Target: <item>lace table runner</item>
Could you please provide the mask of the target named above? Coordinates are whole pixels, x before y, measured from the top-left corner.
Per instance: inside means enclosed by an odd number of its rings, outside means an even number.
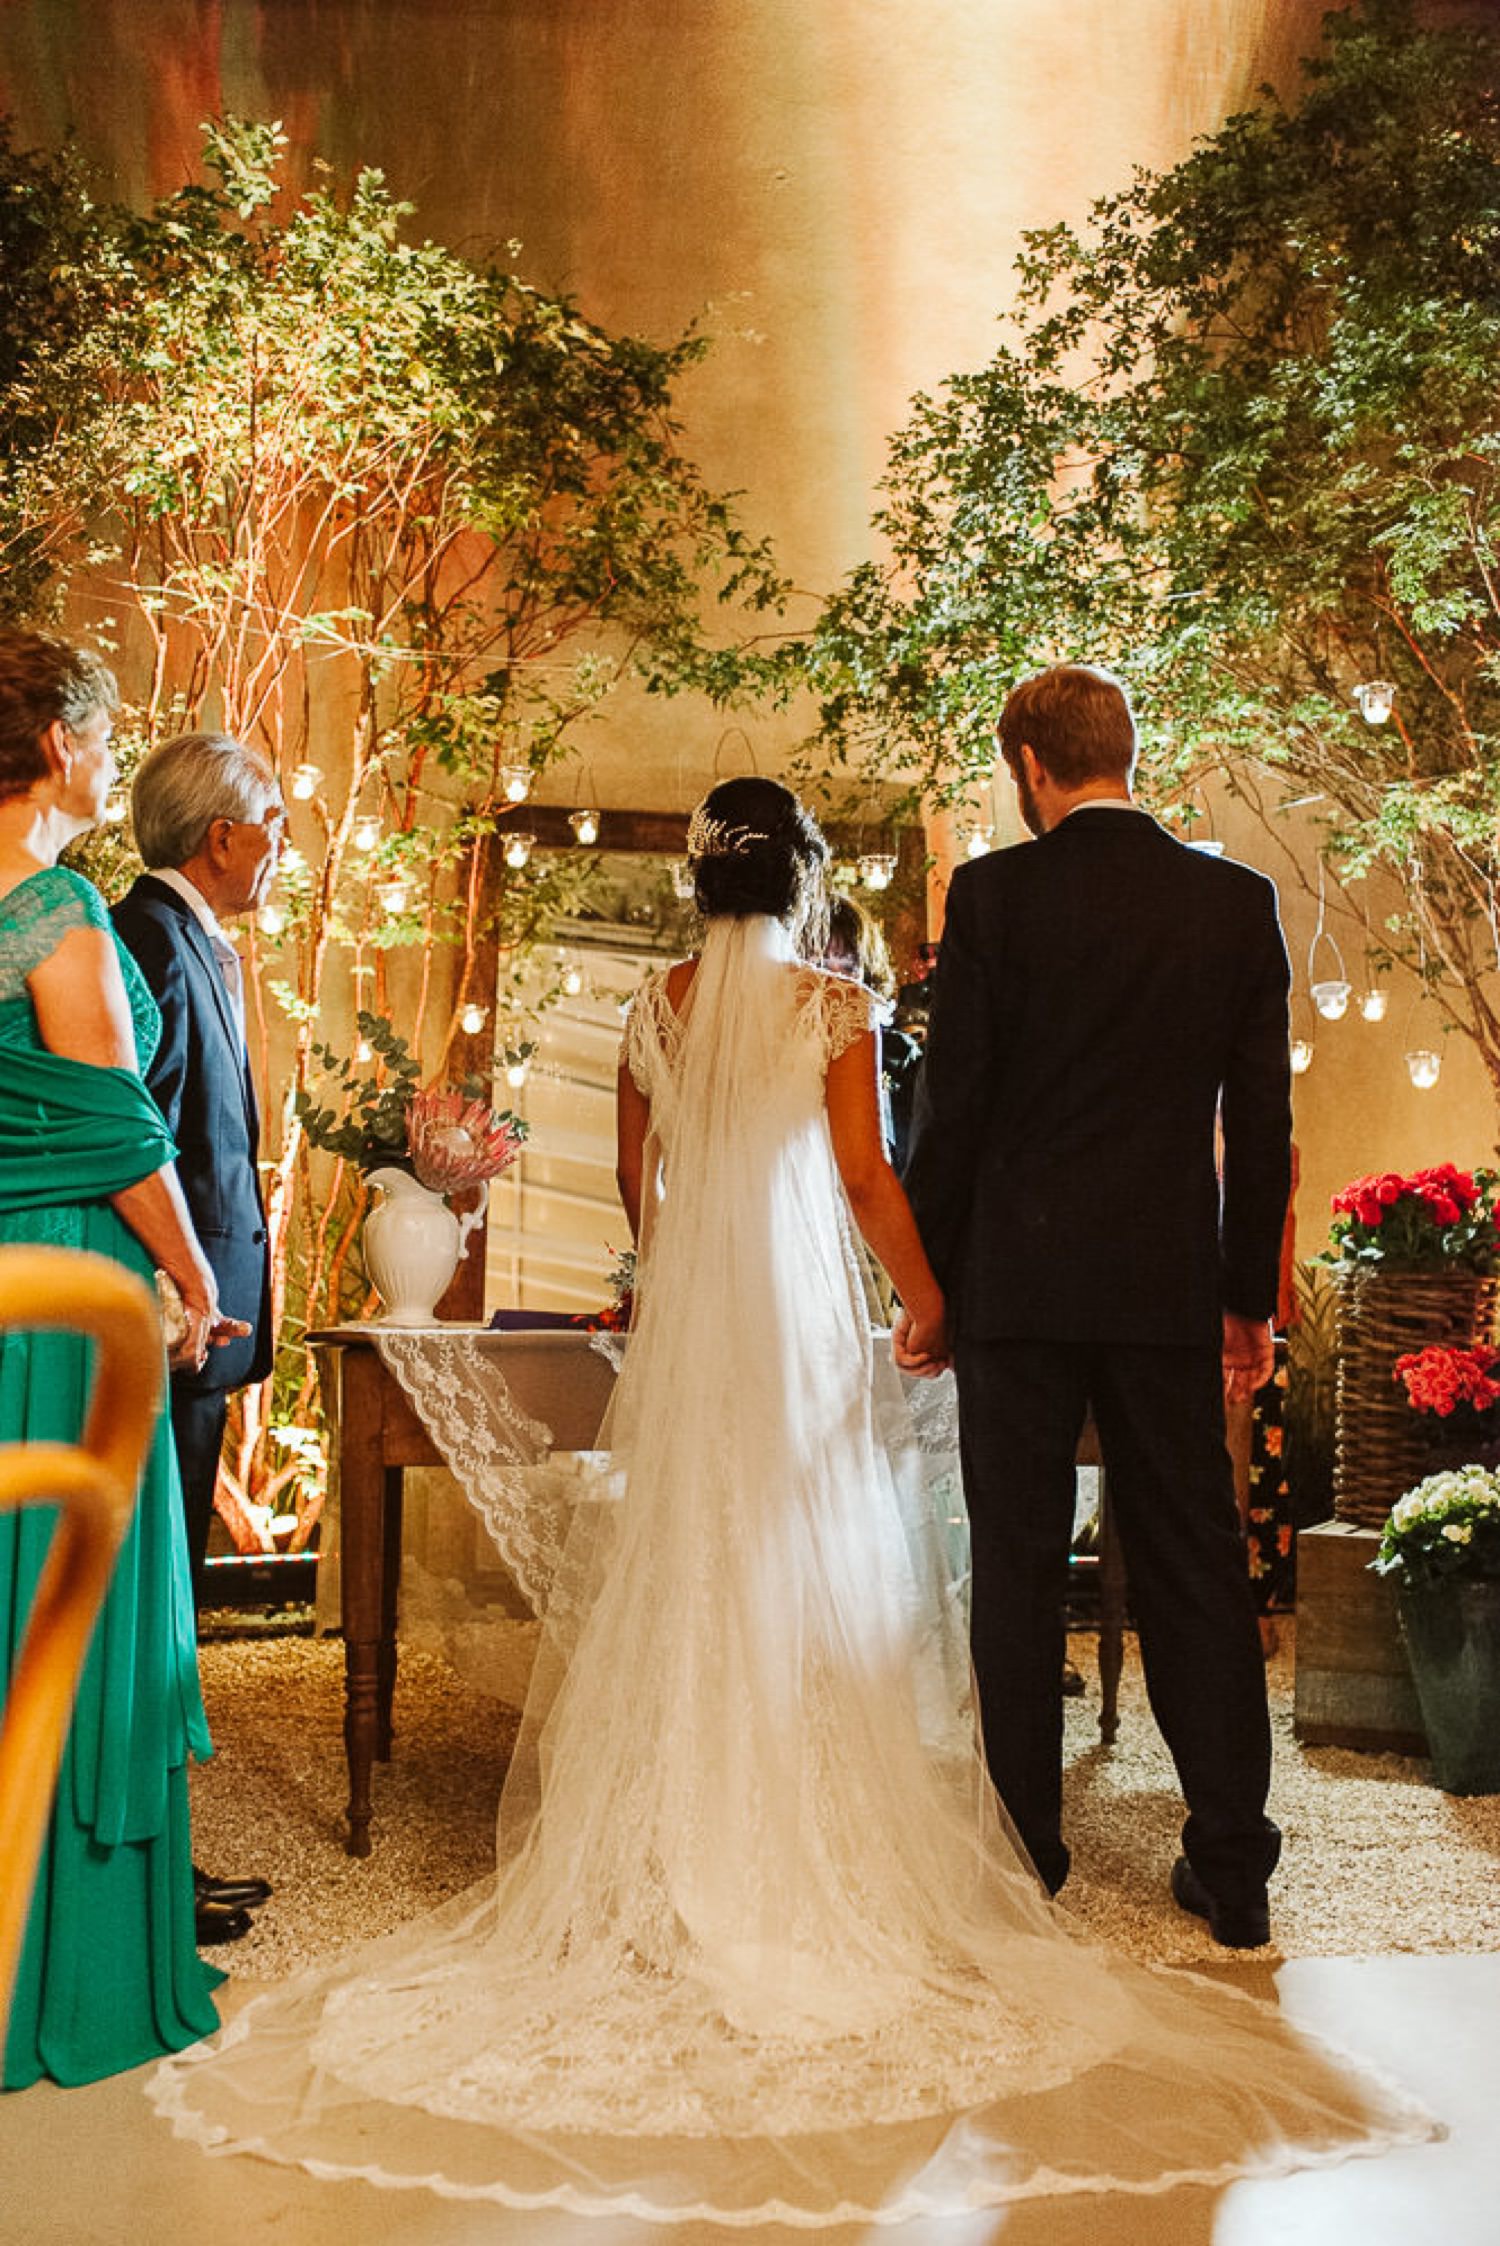
[[[484,1331],[369,1329],[382,1362],[400,1384],[432,1442],[482,1522],[534,1614],[544,1611],[560,1555],[569,1507],[559,1476],[547,1470],[553,1432],[518,1406]]]

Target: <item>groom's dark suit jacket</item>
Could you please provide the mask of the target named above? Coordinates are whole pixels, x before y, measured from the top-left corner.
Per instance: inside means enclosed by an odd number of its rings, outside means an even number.
[[[1262,1318],[1275,1311],[1280,1245],[1290,1183],[1289,972],[1271,883],[1250,869],[1179,845],[1142,811],[1088,806],[1040,839],[959,867],[949,890],[913,1155],[904,1178],[927,1248],[964,1338],[1219,1345],[1222,1308]],[[1215,1160],[1215,1111],[1222,1126],[1222,1193]]]
[[[174,1390],[199,1394],[220,1393],[265,1377],[272,1364],[268,1232],[256,1165],[259,1137],[257,1101],[221,968],[199,919],[175,889],[148,874],[140,877],[113,911],[120,937],[137,960],[162,1012],[162,1037],[146,1080],[178,1144],[177,1170],[196,1233],[216,1277],[221,1311],[251,1324],[250,1335],[211,1350],[203,1371],[174,1373]]]

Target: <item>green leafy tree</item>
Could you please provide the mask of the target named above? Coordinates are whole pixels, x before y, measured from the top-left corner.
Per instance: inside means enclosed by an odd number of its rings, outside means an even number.
[[[501,866],[499,843],[524,818],[515,801],[631,674],[692,674],[713,597],[767,601],[777,592],[769,562],[680,451],[673,388],[703,347],[693,334],[664,347],[612,334],[506,269],[409,236],[410,213],[373,170],[287,201],[279,127],[230,120],[206,128],[206,175],[141,215],[67,207],[69,177],[37,160],[19,190],[54,196],[39,230],[83,243],[87,269],[63,319],[39,293],[36,349],[17,366],[0,411],[18,431],[13,517],[73,588],[106,607],[133,713],[134,749],[189,726],[217,725],[267,750],[292,800],[295,848],[255,936],[252,1024],[276,1098],[268,1122],[275,1311],[282,1344],[275,1401],[252,1394],[238,1435],[239,1489],[273,1505],[300,1486],[305,1537],[317,1506],[305,1474],[315,1399],[302,1334],[365,1297],[356,1239],[364,1192],[357,1171],[311,1150],[301,1120],[321,1099],[321,1046],[362,1007],[432,1074],[490,1059],[458,1039],[464,1001],[492,1002],[498,954],[531,943],[586,877],[586,858],[539,853],[524,869]],[[58,376],[68,410],[36,430],[43,387]],[[529,1047],[523,1024],[496,1023],[500,1051]],[[271,1419],[294,1433],[281,1466],[267,1442]]]
[[[6,311],[0,326],[0,618],[25,622],[45,612],[56,587],[60,551],[77,525],[74,497],[87,468],[82,429],[92,410],[78,346],[96,312],[96,290],[102,278],[101,223],[73,157],[16,149],[8,121],[0,117],[0,300]]]
[[[929,794],[957,800],[992,763],[991,725],[1015,678],[1051,659],[1102,660],[1131,679],[1144,720],[1144,790],[1160,807],[1190,812],[1193,788],[1214,773],[1255,803],[1315,798],[1330,867],[1346,884],[1374,876],[1379,944],[1426,973],[1435,1005],[1476,1043],[1500,1097],[1500,1016],[1495,1009],[1500,738],[1500,39],[1484,21],[1419,29],[1405,0],[1370,0],[1328,18],[1294,106],[1269,92],[1175,167],[1096,204],[1084,230],[1059,226],[1027,237],[1005,343],[988,365],[918,399],[892,447],[878,526],[888,551],[844,584],[812,638],[788,658],[819,695],[822,759],[895,771]],[[1396,689],[1389,719],[1367,723],[1355,691],[1380,679]]]

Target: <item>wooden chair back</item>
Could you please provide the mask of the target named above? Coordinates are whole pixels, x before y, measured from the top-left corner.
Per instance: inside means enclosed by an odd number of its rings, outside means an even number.
[[[0,1508],[40,1503],[61,1508],[0,1721],[0,2039],[80,1673],[115,1562],[131,1518],[161,1395],[164,1373],[161,1320],[153,1295],[141,1281],[105,1257],[73,1250],[19,1245],[0,1248],[0,1328],[74,1330],[93,1336],[99,1347],[86,1423],[79,1444],[27,1443],[0,1445]]]

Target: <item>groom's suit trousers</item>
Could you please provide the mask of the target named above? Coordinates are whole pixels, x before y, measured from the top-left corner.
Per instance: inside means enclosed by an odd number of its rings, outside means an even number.
[[[1064,1606],[1075,1499],[1077,1437],[1091,1405],[1107,1465],[1110,1503],[1125,1559],[1148,1694],[1188,1807],[1182,1846],[1207,1886],[1225,1900],[1251,1897],[1264,1885],[1279,1856],[1280,1835],[1263,1811],[1272,1761],[1262,1657],[1223,1428],[1220,1360],[1212,1349],[1125,1344],[960,1340],[958,1358],[962,1455],[973,1542],[973,1653],[987,1760],[1001,1797],[1045,1882],[1056,1889],[1070,1862],[1061,1834],[1062,1702],[1058,1687],[1065,1650]]]

